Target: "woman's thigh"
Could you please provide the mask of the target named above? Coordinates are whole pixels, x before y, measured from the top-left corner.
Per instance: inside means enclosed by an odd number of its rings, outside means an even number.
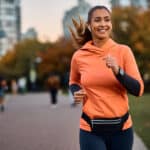
[[[98,136],[95,135],[89,132],[82,130],[80,130],[80,150],[106,150],[106,146],[104,141],[102,137]]]
[[[134,129],[130,128],[124,131],[120,132],[117,134],[113,136],[112,135],[111,142],[111,150],[132,150],[133,142],[133,130]]]

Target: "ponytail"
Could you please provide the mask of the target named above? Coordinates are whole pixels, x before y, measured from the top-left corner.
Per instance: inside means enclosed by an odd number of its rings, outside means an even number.
[[[83,46],[87,41],[92,40],[91,32],[89,30],[86,23],[82,20],[80,16],[79,17],[79,22],[73,18],[72,17],[72,21],[75,29],[74,31],[72,27],[69,27],[69,28],[71,35],[74,47],[78,49],[79,48]]]

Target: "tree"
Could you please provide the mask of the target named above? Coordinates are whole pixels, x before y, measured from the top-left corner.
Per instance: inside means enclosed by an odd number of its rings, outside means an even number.
[[[42,45],[41,43],[36,40],[25,40],[21,42],[16,44],[13,48],[12,50],[8,51],[8,52],[5,56],[4,55],[0,61],[0,70],[1,74],[5,75],[8,79],[15,78],[17,78],[21,76],[28,75],[31,65],[33,64],[36,56],[36,52],[41,49]]]
[[[46,50],[38,52],[38,57],[41,57],[42,61],[38,67],[38,72],[40,77],[43,78],[49,74],[51,72],[56,72],[60,74],[64,74],[62,73],[69,71],[71,57],[74,50],[73,46],[72,45],[71,41],[68,41],[63,38],[60,38],[48,48]]]

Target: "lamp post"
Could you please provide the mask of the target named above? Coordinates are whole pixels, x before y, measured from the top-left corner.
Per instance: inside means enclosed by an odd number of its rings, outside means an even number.
[[[32,63],[31,68],[29,73],[29,77],[31,85],[31,91],[34,91],[32,92],[36,91],[37,87],[36,83],[37,79],[36,65],[40,63],[41,63],[42,60],[41,57],[36,57],[34,61],[34,63]]]
[[[1,50],[2,52],[2,44],[1,39],[6,37],[6,34],[4,30],[0,30],[0,55],[2,54]]]
[[[4,31],[2,30],[0,30],[0,39],[5,37],[6,35]]]

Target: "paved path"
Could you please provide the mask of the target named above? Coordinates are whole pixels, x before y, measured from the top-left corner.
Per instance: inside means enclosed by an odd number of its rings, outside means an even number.
[[[70,107],[69,97],[59,94],[59,102],[56,108],[52,108],[49,102],[49,95],[45,93],[43,94],[29,94],[25,95],[9,96],[6,105],[6,111],[3,113],[0,112],[0,150],[79,150],[78,137],[78,133],[79,119],[81,111],[80,106],[73,108]],[[135,137],[134,150],[146,150],[146,149],[140,139],[136,135]]]

